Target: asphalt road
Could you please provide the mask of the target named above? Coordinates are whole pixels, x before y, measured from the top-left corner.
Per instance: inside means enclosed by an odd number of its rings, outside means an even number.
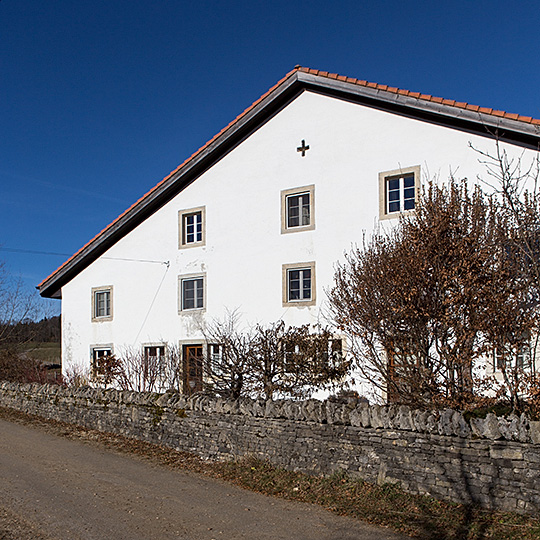
[[[0,539],[20,540],[33,539],[77,540],[104,539],[154,540],[171,539],[208,540],[256,539],[327,540],[398,540],[406,537],[344,517],[340,517],[316,506],[277,499],[246,491],[226,483],[194,474],[170,470],[127,455],[120,454],[83,442],[64,439],[31,427],[0,420]]]

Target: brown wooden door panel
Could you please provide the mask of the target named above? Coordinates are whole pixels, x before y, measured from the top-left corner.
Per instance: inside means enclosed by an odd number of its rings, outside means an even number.
[[[185,345],[183,348],[183,390],[185,395],[190,395],[196,392],[202,391],[203,369],[203,363],[204,359],[203,354],[203,345]]]

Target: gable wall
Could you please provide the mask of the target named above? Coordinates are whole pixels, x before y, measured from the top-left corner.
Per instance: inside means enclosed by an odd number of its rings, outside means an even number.
[[[309,92],[305,92],[172,200],[121,240],[62,289],[63,349],[64,366],[74,363],[88,366],[91,345],[138,346],[142,343],[168,342],[175,345],[181,340],[200,340],[199,321],[203,318],[223,317],[226,309],[240,311],[244,323],[269,322],[283,318],[289,325],[315,322],[321,315],[326,289],[331,286],[334,264],[353,243],[361,243],[363,232],[371,232],[377,222],[379,209],[378,176],[379,172],[420,165],[422,180],[437,177],[444,181],[452,169],[457,177],[467,176],[472,179],[485,170],[478,162],[478,155],[468,148],[469,141],[483,150],[494,151],[494,143],[485,138],[384,112]],[[315,184],[315,230],[281,234],[281,190]],[[282,307],[282,264],[316,261],[317,305],[308,307]],[[206,272],[206,309],[204,314],[178,314],[178,275]],[[201,206],[206,206],[206,246],[178,250],[178,211]],[[91,288],[113,285],[113,321],[91,323]],[[105,257],[168,261],[170,265],[112,260]],[[311,148],[303,159],[296,150],[303,138]],[[392,221],[383,221],[383,227],[391,226]],[[522,152],[518,148],[509,147],[511,152]]]

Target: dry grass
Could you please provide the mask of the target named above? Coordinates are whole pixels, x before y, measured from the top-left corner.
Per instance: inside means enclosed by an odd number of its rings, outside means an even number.
[[[34,342],[29,342],[20,346],[20,352],[26,353],[30,357],[41,362],[54,363],[61,363],[61,347],[60,343]]]
[[[407,494],[398,487],[390,485],[379,486],[357,480],[353,480],[342,474],[324,478],[286,471],[259,460],[247,459],[234,462],[209,462],[191,454],[128,438],[29,415],[0,407],[0,418],[20,423],[32,425],[66,438],[83,440],[123,453],[132,455],[172,469],[192,472],[228,481],[241,487],[268,495],[320,505],[338,514],[357,518],[365,522],[384,526],[417,538],[444,540],[472,540],[495,539],[538,540],[540,536],[540,519],[511,513],[491,512],[472,506],[438,501],[429,497]]]

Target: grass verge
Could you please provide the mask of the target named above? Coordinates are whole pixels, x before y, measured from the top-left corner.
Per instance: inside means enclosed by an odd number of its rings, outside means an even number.
[[[319,505],[338,514],[356,518],[369,523],[386,527],[417,538],[439,540],[482,540],[486,539],[507,540],[538,540],[540,536],[540,520],[534,517],[510,513],[486,511],[474,506],[442,502],[429,497],[409,494],[394,485],[379,486],[350,478],[343,474],[335,474],[330,477],[316,477],[284,470],[259,460],[248,458],[233,462],[215,462],[205,461],[195,455],[116,435],[39,417],[0,407],[0,418],[14,422],[35,426],[51,433],[71,439],[84,440],[118,452],[134,455],[171,469],[189,471],[231,482],[243,488],[272,496]]]

